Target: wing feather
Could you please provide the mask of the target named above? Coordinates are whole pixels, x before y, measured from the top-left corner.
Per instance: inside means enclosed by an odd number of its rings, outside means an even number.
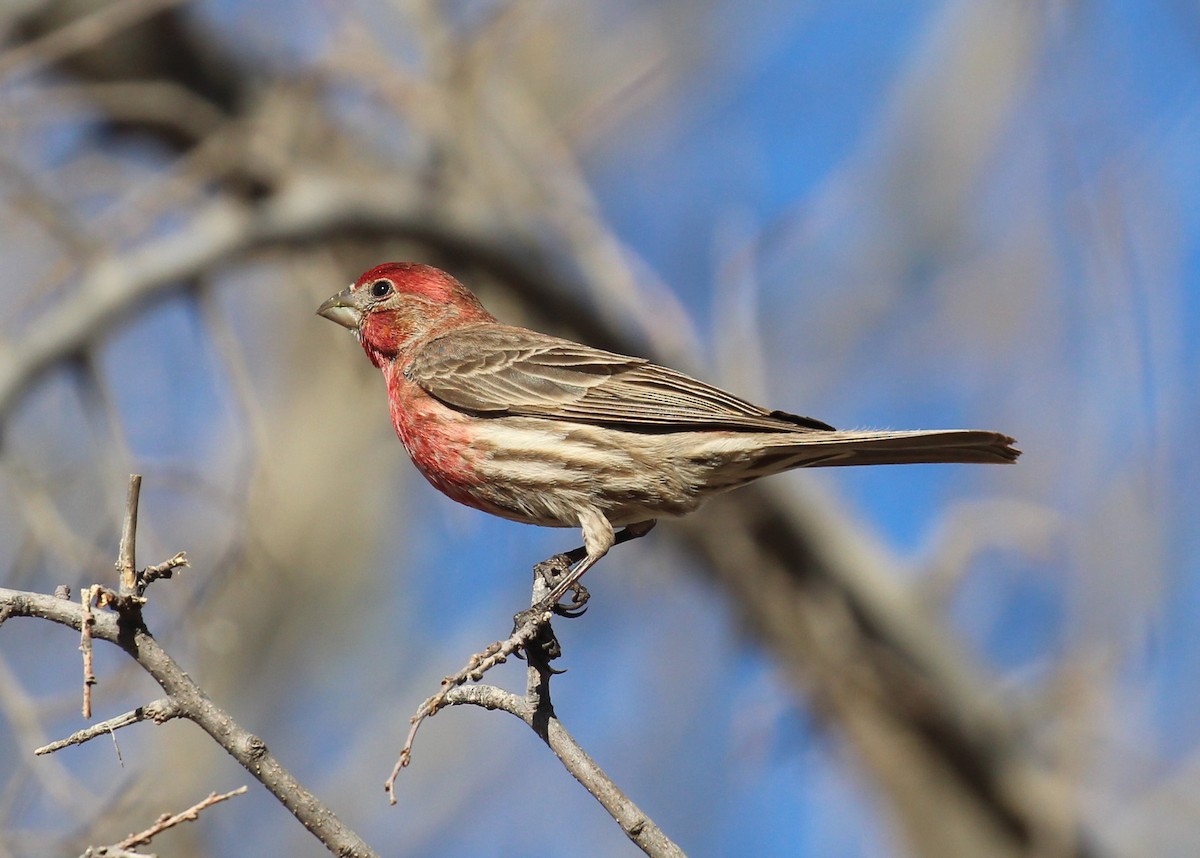
[[[460,329],[434,339],[417,353],[404,373],[437,399],[454,408],[490,415],[513,415],[570,420],[590,424],[635,427],[660,431],[731,428],[771,431],[794,431],[798,428],[832,430],[826,423],[781,412],[770,412],[718,388],[640,358],[621,355],[523,329],[489,324]]]

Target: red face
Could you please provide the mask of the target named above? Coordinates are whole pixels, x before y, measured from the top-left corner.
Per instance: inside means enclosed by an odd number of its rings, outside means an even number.
[[[349,287],[326,301],[318,310],[319,314],[354,331],[373,363],[380,367],[402,355],[409,348],[456,326],[494,319],[464,286],[448,274],[430,266],[413,263],[385,263],[366,272]]]

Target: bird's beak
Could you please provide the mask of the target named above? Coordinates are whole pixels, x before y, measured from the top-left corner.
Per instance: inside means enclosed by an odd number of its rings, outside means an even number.
[[[354,330],[358,329],[362,319],[362,311],[359,306],[361,296],[354,293],[351,288],[347,287],[321,304],[317,311],[317,314],[349,329]]]

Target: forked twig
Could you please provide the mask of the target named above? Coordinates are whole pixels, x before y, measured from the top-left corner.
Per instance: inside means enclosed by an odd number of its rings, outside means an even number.
[[[177,814],[162,814],[154,824],[142,831],[131,835],[114,845],[98,849],[89,848],[81,858],[93,856],[108,856],[126,854],[135,846],[149,844],[154,837],[167,830],[188,821],[196,821],[203,810],[239,795],[245,794],[249,789],[245,785],[224,794],[212,793],[196,804]]]
[[[505,640],[496,642],[470,657],[464,667],[455,673],[443,678],[439,690],[422,703],[410,720],[411,726],[397,761],[384,786],[392,806],[397,803],[394,786],[401,770],[411,762],[412,748],[418,730],[425,719],[434,715],[447,704],[447,696],[454,689],[469,681],[478,682],[488,670],[507,661],[508,657],[525,646],[528,642],[537,636],[540,626],[549,621],[551,614],[548,610],[542,615],[530,617]]]

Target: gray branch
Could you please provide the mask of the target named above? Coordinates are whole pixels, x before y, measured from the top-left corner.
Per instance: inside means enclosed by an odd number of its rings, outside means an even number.
[[[376,853],[282,765],[261,739],[243,728],[227,713],[214,703],[196,683],[159,645],[146,628],[132,628],[115,612],[95,611],[91,637],[117,645],[139,664],[163,689],[179,711],[179,716],[194,722],[261,783],[310,831],[334,854],[348,858],[373,858]],[[53,596],[0,588],[0,613],[7,617],[33,617],[47,620],[79,630],[83,623],[83,606]]]
[[[542,707],[531,706],[527,700],[511,692],[490,685],[467,685],[451,689],[444,699],[447,705],[475,705],[491,710],[503,710],[522,720],[540,736],[572,776],[600,802],[624,832],[645,854],[659,858],[675,858],[685,854],[615,783],[575,740],[552,712],[546,714]]]

